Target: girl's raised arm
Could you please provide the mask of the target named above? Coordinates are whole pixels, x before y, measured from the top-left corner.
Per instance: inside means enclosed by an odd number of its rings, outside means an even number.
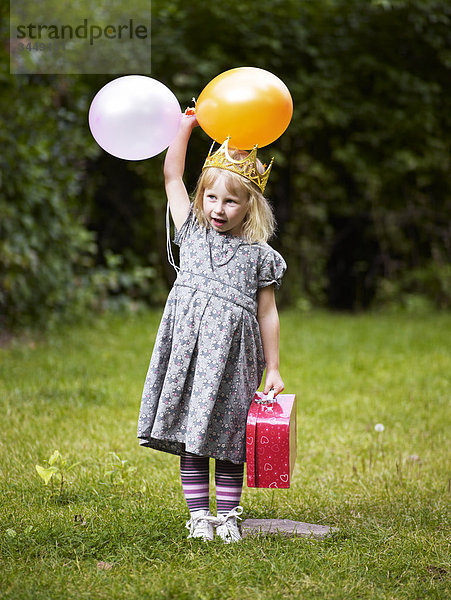
[[[190,203],[189,196],[183,181],[183,176],[185,165],[186,150],[192,129],[198,124],[195,116],[183,114],[179,130],[175,139],[168,149],[165,160],[164,166],[165,188],[173,221],[177,230],[181,228],[188,215],[190,207]]]

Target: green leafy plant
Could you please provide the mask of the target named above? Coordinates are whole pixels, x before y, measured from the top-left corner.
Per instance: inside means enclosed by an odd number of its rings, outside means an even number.
[[[118,485],[124,485],[129,476],[135,472],[137,468],[129,464],[127,460],[122,458],[114,452],[109,452],[108,454],[111,458],[107,469],[104,474],[106,481],[101,482],[105,484]]]
[[[45,485],[51,484],[51,493],[53,496],[54,490],[54,478],[59,479],[59,494],[62,496],[64,484],[67,474],[80,464],[79,462],[69,464],[67,460],[62,456],[58,450],[55,450],[47,461],[48,466],[44,467],[40,465],[34,465],[38,474],[43,480]]]

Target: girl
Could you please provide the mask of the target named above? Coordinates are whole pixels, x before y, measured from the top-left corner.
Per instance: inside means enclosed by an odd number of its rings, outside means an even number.
[[[243,483],[247,413],[255,392],[259,386],[266,366],[265,393],[273,389],[275,396],[285,388],[279,372],[279,323],[273,287],[279,287],[286,265],[282,257],[265,242],[275,229],[271,210],[263,194],[271,166],[265,171],[256,157],[256,149],[249,154],[241,151],[229,153],[227,141],[214,154],[210,153],[205,162],[192,205],[182,179],[187,146],[192,129],[197,125],[195,115],[184,115],[177,137],[167,152],[164,168],[166,194],[176,230],[174,242],[180,246],[180,268],[163,313],[143,391],[138,430],[141,445],[180,455],[182,486],[191,516],[186,525],[190,532],[189,537],[212,541],[215,531],[227,543],[241,539],[236,520],[243,510],[239,505]],[[212,517],[209,508],[209,457],[215,458],[215,480],[218,517]]]

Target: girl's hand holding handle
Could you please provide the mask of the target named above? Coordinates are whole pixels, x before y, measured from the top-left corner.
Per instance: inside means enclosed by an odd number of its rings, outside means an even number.
[[[273,389],[275,397],[284,390],[284,383],[282,379],[278,370],[267,370],[265,382],[264,393],[266,396],[272,388]]]

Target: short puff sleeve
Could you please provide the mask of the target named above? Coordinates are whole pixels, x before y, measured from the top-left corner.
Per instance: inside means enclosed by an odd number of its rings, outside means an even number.
[[[281,280],[287,268],[286,262],[280,254],[269,246],[267,246],[265,251],[261,256],[258,273],[258,288],[266,287],[273,284],[279,289],[281,284]]]

